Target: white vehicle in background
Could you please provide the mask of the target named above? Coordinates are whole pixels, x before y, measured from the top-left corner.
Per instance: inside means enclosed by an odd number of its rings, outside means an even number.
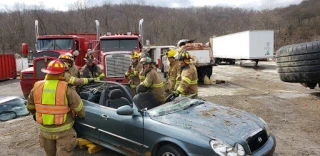
[[[182,39],[177,44],[177,49],[175,49],[179,52],[186,51],[188,51],[191,56],[192,60],[191,62],[196,66],[197,70],[198,78],[198,82],[200,83],[204,82],[204,79],[206,75],[210,80],[210,78],[212,74],[212,68],[215,64],[214,61],[214,57],[211,46],[213,44],[209,43],[207,45],[200,43],[194,43],[194,40]]]
[[[219,64],[222,62],[226,62],[230,64],[235,64],[235,60],[250,60],[255,61],[255,66],[259,65],[258,64],[259,60],[263,59],[272,58],[274,57],[274,30],[257,30],[255,31],[246,31],[227,35],[211,38],[212,44],[212,48],[216,63]]]
[[[166,72],[165,69],[169,67],[166,67],[169,65],[165,64],[162,63],[168,61],[166,60],[162,60],[163,56],[167,54],[166,53],[171,49],[173,49],[176,47],[174,46],[152,46],[148,47],[148,52],[150,56],[157,65],[158,63],[158,68],[162,69],[161,70],[161,72]]]

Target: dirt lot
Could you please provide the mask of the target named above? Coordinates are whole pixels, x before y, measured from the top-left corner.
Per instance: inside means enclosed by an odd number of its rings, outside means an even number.
[[[207,86],[200,86],[199,91],[200,96],[210,101],[224,105],[238,108],[256,114],[265,120],[269,125],[271,132],[276,136],[277,144],[275,155],[286,155],[290,156],[295,155],[299,156],[304,155],[320,155],[320,114],[320,89],[310,90],[302,87],[298,84],[285,83],[280,81],[276,71],[274,62],[262,62],[258,68],[253,68],[253,63],[245,63],[244,67],[225,65],[214,67],[214,75],[216,79],[225,80],[226,83]],[[38,130],[31,116],[27,116],[6,122],[0,123],[0,147],[1,155],[20,155],[27,156],[44,155],[43,149],[39,148],[38,137]],[[22,96],[19,84],[19,80],[10,80],[0,82],[0,96],[16,95]],[[107,150],[94,155],[118,155],[117,153]],[[76,155],[89,155],[83,150],[76,150]]]

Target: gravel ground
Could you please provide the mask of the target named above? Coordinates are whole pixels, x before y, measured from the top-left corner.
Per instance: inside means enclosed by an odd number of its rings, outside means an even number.
[[[225,80],[226,83],[199,86],[199,95],[206,100],[223,105],[240,109],[253,113],[264,119],[268,124],[272,133],[276,136],[277,145],[275,155],[279,155],[291,156],[295,155],[299,156],[304,155],[320,155],[320,116],[318,112],[320,111],[320,89],[311,90],[294,83],[285,83],[280,80],[276,71],[276,67],[274,62],[261,62],[257,68],[253,68],[253,63],[246,63],[241,67],[238,65],[220,65],[214,67],[214,77],[219,80]],[[38,138],[38,130],[31,116],[27,116],[9,121],[0,123],[0,147],[1,155],[37,156],[44,155],[44,151],[39,147]],[[22,97],[19,80],[14,80],[0,81],[0,96],[8,96],[13,95]],[[92,155],[96,156],[109,155],[120,155],[107,149]],[[85,150],[76,149],[74,154],[82,156],[89,155]]]

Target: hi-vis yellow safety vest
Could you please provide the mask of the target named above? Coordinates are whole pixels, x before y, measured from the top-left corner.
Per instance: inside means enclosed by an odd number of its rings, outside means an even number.
[[[48,125],[60,125],[64,123],[66,119],[67,115],[67,114],[70,110],[69,106],[68,105],[68,101],[66,96],[67,86],[67,82],[63,81],[55,80],[45,80],[35,83],[34,90],[34,98],[36,113],[36,119],[39,124]]]

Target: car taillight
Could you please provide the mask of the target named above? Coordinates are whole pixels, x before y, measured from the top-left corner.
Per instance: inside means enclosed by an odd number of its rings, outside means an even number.
[[[20,74],[20,78],[33,78],[33,73],[27,73],[25,74]]]

